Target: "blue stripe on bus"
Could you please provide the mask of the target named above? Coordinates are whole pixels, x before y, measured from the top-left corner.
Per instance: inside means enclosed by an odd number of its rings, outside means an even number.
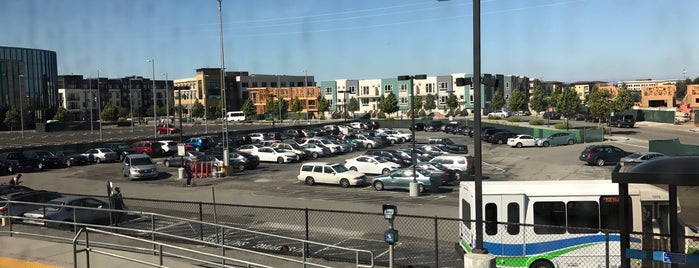
[[[488,242],[483,243],[484,247],[492,254],[500,256],[523,256],[525,247],[526,249],[527,255],[536,255],[574,246],[593,243],[605,243],[605,234],[592,235],[561,239],[550,241],[532,243],[522,244],[508,244]],[[609,235],[609,242],[618,242],[620,239],[620,235]],[[640,239],[636,238],[631,238],[632,242],[640,242]],[[519,236],[510,236],[514,239]]]

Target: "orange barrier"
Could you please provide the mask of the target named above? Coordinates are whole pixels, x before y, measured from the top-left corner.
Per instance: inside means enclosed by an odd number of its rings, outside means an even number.
[[[190,163],[190,170],[192,170],[194,179],[195,178],[207,178],[212,176],[213,174],[213,165],[214,165],[213,161],[204,161],[200,162],[196,162]]]

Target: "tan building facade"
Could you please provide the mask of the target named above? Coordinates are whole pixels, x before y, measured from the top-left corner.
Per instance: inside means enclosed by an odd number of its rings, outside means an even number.
[[[248,96],[255,106],[257,110],[257,114],[260,115],[265,114],[265,108],[268,100],[270,99],[277,100],[279,95],[281,94],[282,98],[289,103],[287,113],[290,112],[293,101],[297,98],[301,101],[302,109],[301,114],[308,114],[310,118],[318,118],[318,98],[321,93],[320,87],[314,86],[310,86],[308,87],[282,87],[276,88],[268,87],[248,88]]]
[[[684,104],[688,104],[690,108],[695,108],[699,107],[699,84],[689,84],[688,86],[687,84],[687,89],[685,97],[683,101]]]
[[[640,107],[675,107],[675,103],[674,99],[676,90],[676,86],[673,84],[664,84],[666,85],[661,85],[643,86],[641,89],[642,94],[641,97],[641,103]]]

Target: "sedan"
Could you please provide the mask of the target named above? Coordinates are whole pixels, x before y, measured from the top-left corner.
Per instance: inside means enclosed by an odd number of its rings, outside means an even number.
[[[661,157],[667,157],[664,154],[655,152],[640,152],[638,153],[634,153],[620,159],[620,162],[625,164],[626,165],[630,165],[642,163],[647,161]]]
[[[84,165],[88,164],[88,158],[85,156],[80,154],[75,151],[71,150],[62,150],[54,153],[54,155],[60,159],[62,164],[65,166],[69,167],[79,165]]]
[[[508,139],[507,141],[507,145],[514,147],[520,148],[523,147],[531,147],[536,146],[536,140],[533,136],[524,134],[520,134],[516,136]]]
[[[177,133],[178,131],[178,130],[174,125],[170,124],[158,124],[156,127],[156,131],[160,134],[170,134]]]
[[[27,219],[24,220],[25,223],[44,225],[51,225],[55,226],[59,225],[58,223],[46,222],[42,220],[50,220],[66,222],[87,223],[97,223],[108,222],[110,219],[110,212],[101,209],[110,209],[110,204],[92,197],[80,196],[67,196],[50,200],[44,208],[39,209],[25,213],[24,215]],[[85,209],[75,208],[77,209],[65,206],[85,207]]]
[[[292,162],[299,162],[299,157],[295,153],[287,151],[283,149],[267,147],[262,147],[256,149],[251,152],[251,154],[258,156],[260,161],[272,162],[276,162],[280,164]]]
[[[204,153],[197,151],[185,151],[185,152],[184,156],[175,155],[167,157],[164,161],[164,165],[167,167],[182,167],[183,162],[186,163],[196,162],[199,161],[199,158],[203,158],[205,155]]]
[[[392,171],[396,170],[401,167],[401,165],[390,161],[382,157],[376,156],[372,156],[363,155],[353,158],[347,159],[345,165],[347,167],[351,170],[358,171],[367,174],[377,174],[388,175]]]
[[[603,166],[609,163],[615,163],[620,161],[620,159],[629,155],[633,153],[625,151],[624,150],[615,146],[609,145],[593,145],[585,148],[578,158],[582,161],[590,165],[594,165]]]
[[[82,155],[87,157],[88,161],[97,163],[106,162],[114,162],[119,160],[119,158],[118,154],[114,151],[108,148],[94,148],[88,150],[84,153]]]
[[[410,184],[414,178],[418,181],[418,192],[423,192],[428,189],[435,190],[441,185],[442,179],[440,175],[425,170],[420,168],[415,168],[415,176],[413,174],[413,168],[403,168],[392,172],[387,175],[378,176],[373,179],[372,186],[378,191],[386,189],[409,189]]]
[[[311,156],[315,159],[319,157],[329,156],[333,155],[329,148],[326,147],[322,145],[310,144],[302,144],[304,145],[299,145],[303,148],[310,151],[311,152]]]
[[[560,145],[571,145],[575,144],[577,139],[575,135],[576,134],[564,132],[559,132],[561,133],[556,133],[552,134],[547,137],[541,139],[537,139],[536,145],[540,147],[546,147]]]

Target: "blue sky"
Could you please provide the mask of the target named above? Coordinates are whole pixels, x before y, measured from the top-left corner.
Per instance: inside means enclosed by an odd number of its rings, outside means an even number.
[[[244,70],[252,73],[302,75],[305,70],[317,80],[388,78],[403,74],[439,75],[472,72],[472,2],[467,0],[436,1],[431,0],[223,0],[223,20],[226,70]],[[615,81],[640,78],[666,79],[683,77],[683,70],[691,78],[699,76],[699,17],[695,13],[699,8],[699,0],[662,0],[486,0],[481,2],[482,71],[488,73],[514,74],[566,82],[589,80]],[[169,79],[192,77],[196,68],[220,66],[218,8],[217,0],[0,0],[0,46],[28,47],[57,51],[59,74],[80,74],[95,77],[99,68],[103,76],[118,77],[133,75],[152,77],[151,65],[146,60],[154,57],[156,78],[163,79],[167,71]]]

